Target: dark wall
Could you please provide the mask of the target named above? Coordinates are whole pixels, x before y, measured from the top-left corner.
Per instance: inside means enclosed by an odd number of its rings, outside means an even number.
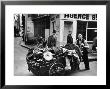
[[[37,19],[34,20],[34,34],[37,38],[38,35],[44,37],[45,39],[45,29],[50,29],[50,17],[46,16],[48,17],[45,17]]]

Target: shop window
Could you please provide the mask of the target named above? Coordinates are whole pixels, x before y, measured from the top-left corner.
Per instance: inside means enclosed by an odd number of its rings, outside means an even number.
[[[77,33],[76,37],[77,35],[76,39],[78,36],[78,34],[82,34],[84,39],[85,39],[89,42],[92,42],[95,36],[96,38],[97,34],[97,21],[82,21],[78,20],[77,23]]]
[[[87,21],[82,21],[78,20],[77,23],[77,32],[76,39],[78,36],[78,34],[82,34],[84,39],[86,39],[86,33]]]
[[[96,36],[97,38],[97,21],[90,21],[87,23],[86,34],[86,40],[89,42],[93,42],[93,40]]]
[[[87,29],[87,41],[93,41],[94,38],[97,37],[97,29]]]
[[[95,21],[89,21],[88,24],[88,28],[97,28],[97,22]]]

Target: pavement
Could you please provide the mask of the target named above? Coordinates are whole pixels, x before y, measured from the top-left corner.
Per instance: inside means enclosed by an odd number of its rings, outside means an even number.
[[[20,37],[18,37],[14,39],[14,75],[17,76],[33,76],[33,74],[32,73],[28,71],[28,66],[26,62],[26,55],[28,51],[26,47],[30,47],[25,45],[24,44],[23,42],[22,42]],[[90,66],[90,70],[85,70],[84,64],[82,61],[80,64],[80,71],[78,71],[74,73],[68,74],[71,76],[96,76],[97,74],[97,54],[95,53],[89,53],[88,58],[89,56],[89,62],[90,60],[89,64]],[[31,47],[33,46],[29,46]]]

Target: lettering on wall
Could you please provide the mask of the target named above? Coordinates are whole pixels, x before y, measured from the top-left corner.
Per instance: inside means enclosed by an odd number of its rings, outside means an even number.
[[[78,19],[81,20],[79,19],[88,20],[97,20],[97,14],[64,14],[64,18],[67,18]]]

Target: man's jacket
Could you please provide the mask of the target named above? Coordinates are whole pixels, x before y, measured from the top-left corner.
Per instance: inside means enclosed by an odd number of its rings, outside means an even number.
[[[67,44],[73,44],[73,39],[71,35],[69,34],[67,37]]]
[[[49,48],[51,47],[55,47],[56,45],[56,36],[55,38],[52,34],[51,36],[49,36],[48,40],[48,44],[47,44]]]

